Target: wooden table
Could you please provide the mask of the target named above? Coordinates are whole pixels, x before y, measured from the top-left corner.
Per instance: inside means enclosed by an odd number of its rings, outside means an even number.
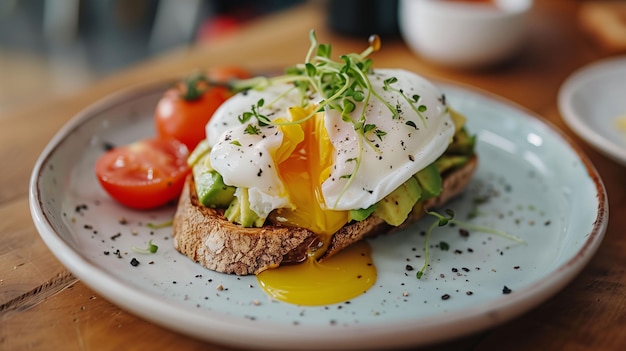
[[[144,321],[111,304],[72,276],[54,257],[39,237],[32,222],[28,205],[28,182],[33,165],[45,145],[61,126],[80,110],[108,94],[131,85],[157,79],[181,77],[197,68],[226,64],[241,64],[253,69],[269,69],[301,62],[308,47],[307,33],[312,28],[316,28],[320,42],[331,42],[335,53],[361,51],[366,44],[365,38],[350,38],[333,34],[327,29],[323,10],[318,3],[311,3],[249,24],[228,38],[167,54],[114,75],[70,96],[35,101],[0,117],[0,271],[0,350],[29,349],[94,349],[225,350],[229,348],[195,340]],[[617,350],[626,345],[626,238],[626,169],[591,149],[564,125],[556,105],[557,92],[564,79],[578,67],[604,56],[581,32],[576,21],[579,2],[557,0],[538,2],[532,14],[530,39],[524,51],[511,63],[495,69],[476,71],[456,71],[435,66],[421,60],[410,52],[399,38],[383,41],[383,50],[374,56],[377,67],[405,67],[431,77],[461,82],[498,94],[535,112],[566,132],[589,156],[601,174],[609,196],[611,219],[605,239],[597,254],[579,276],[561,292],[539,307],[508,323],[474,335],[432,346],[432,350],[478,349],[539,350]]]

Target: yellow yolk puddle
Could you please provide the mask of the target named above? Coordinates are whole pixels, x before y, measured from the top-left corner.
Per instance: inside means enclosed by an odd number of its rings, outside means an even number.
[[[325,251],[331,236],[348,222],[348,211],[331,211],[322,209],[321,182],[328,177],[328,170],[332,165],[331,154],[333,147],[323,126],[323,115],[319,114],[301,123],[281,127],[284,135],[283,146],[276,157],[282,161],[279,165],[279,172],[295,208],[278,210],[271,214],[269,218],[287,225],[307,228],[319,235],[323,245],[320,249],[309,253],[309,258],[301,264],[289,265],[267,270],[256,275],[260,285],[266,293],[277,300],[300,305],[324,305],[346,301],[361,294],[370,288],[376,282],[376,270],[372,262],[369,246],[365,243],[359,243],[322,262],[316,261]],[[289,109],[293,120],[300,120],[307,116],[315,106],[308,109],[296,108]]]
[[[321,262],[311,258],[300,264],[290,265],[264,271],[257,276],[260,285],[266,293],[278,300],[294,304],[311,306],[318,305],[324,305],[343,302],[358,296],[367,291],[376,282],[376,270],[371,259],[370,248],[366,242],[359,242],[330,258]]]

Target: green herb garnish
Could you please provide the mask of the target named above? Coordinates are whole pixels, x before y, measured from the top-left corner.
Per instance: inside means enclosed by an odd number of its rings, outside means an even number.
[[[157,224],[151,223],[146,224],[148,225],[146,226],[152,229],[160,229],[172,226],[173,225],[173,221],[171,220]]]
[[[431,234],[435,227],[439,226],[440,227],[450,224],[454,224],[467,229],[496,235],[519,243],[525,243],[524,240],[508,233],[494,229],[469,223],[459,221],[454,218],[454,211],[448,209],[444,212],[449,216],[445,216],[433,211],[427,211],[426,213],[437,218],[437,220],[432,223],[427,230],[424,243],[425,259],[423,266],[416,274],[416,279],[421,279],[429,263],[429,247],[428,245]],[[445,242],[441,242],[439,247],[443,250],[449,249],[449,245]]]
[[[253,117],[255,117],[259,126],[263,127],[271,124],[270,119],[266,116],[260,113],[259,111],[264,104],[264,99],[261,99],[257,101],[257,103],[251,106],[251,111],[242,113],[238,118],[239,122],[243,124],[249,121]]]
[[[338,196],[335,204],[329,204],[331,208],[335,206],[353,182],[360,169],[364,145],[369,145],[376,153],[380,153],[378,141],[382,141],[388,133],[367,119],[367,109],[371,100],[376,99],[390,111],[392,119],[400,119],[402,114],[400,101],[406,101],[420,118],[425,127],[426,121],[424,114],[426,106],[420,103],[420,95],[408,96],[393,84],[399,81],[397,77],[388,78],[383,83],[383,90],[399,95],[393,102],[387,101],[373,88],[370,78],[372,71],[372,60],[367,56],[381,49],[380,37],[373,35],[368,40],[368,47],[360,53],[352,53],[339,56],[339,60],[331,58],[331,46],[327,44],[318,44],[315,31],[311,30],[309,34],[310,46],[303,63],[287,68],[285,74],[272,77],[260,77],[232,82],[227,86],[235,92],[251,89],[260,90],[275,84],[290,84],[294,86],[272,100],[267,102],[262,99],[251,105],[249,110],[238,116],[239,123],[247,125],[244,133],[258,135],[263,127],[302,123],[315,116],[318,111],[333,110],[339,112],[343,121],[352,125],[357,135],[356,139],[358,152],[354,160],[354,167],[349,177],[342,176],[338,179],[345,179],[345,183]],[[300,94],[301,107],[306,108],[311,104],[310,97],[315,95],[321,98],[315,102],[317,107],[306,116],[296,121],[271,121],[267,112],[273,104],[295,90]],[[414,121],[405,121],[406,125],[418,129]]]
[[[253,135],[257,135],[261,133],[260,129],[256,126],[252,124],[248,124],[244,130],[244,133],[247,134]]]
[[[148,247],[144,249],[135,247],[136,246],[131,246],[131,248],[134,252],[148,254],[152,254],[157,252],[158,250],[158,246],[152,243],[152,241],[151,239],[148,243]]]
[[[398,89],[391,86],[398,81],[396,77],[392,77],[384,80],[384,84],[383,89],[387,91],[392,91],[397,93],[403,97],[405,101],[406,100],[422,121],[425,127],[426,125],[426,120],[423,114],[427,109],[426,105],[419,104],[420,96],[418,95],[414,95],[410,97],[407,96],[402,89]]]
[[[373,88],[368,76],[372,71],[372,61],[367,57],[372,53],[380,49],[380,38],[374,35],[369,38],[369,45],[363,52],[341,55],[337,61],[331,58],[331,46],[327,44],[318,44],[315,32],[311,30],[309,37],[311,44],[303,63],[288,68],[284,75],[267,78],[257,78],[235,81],[228,87],[236,91],[241,91],[249,89],[261,89],[274,84],[292,83],[294,88],[300,91],[302,107],[306,107],[310,104],[309,97],[315,94],[322,98],[317,102],[318,107],[307,116],[297,121],[276,122],[271,120],[263,112],[284,96],[278,96],[272,101],[265,101],[261,99],[256,103],[251,105],[249,110],[238,116],[239,123],[248,124],[245,133],[258,135],[261,128],[272,125],[277,126],[298,123],[302,123],[312,117],[319,111],[326,109],[336,110],[340,113],[344,122],[351,124],[359,137],[357,141],[361,151],[363,143],[377,150],[375,139],[381,140],[387,133],[374,124],[367,123],[366,110],[370,100],[374,98],[380,100],[391,112],[395,119],[398,114],[397,109],[379,95]],[[362,150],[355,159],[354,169],[347,181],[343,191],[339,196],[349,187],[359,169]],[[361,110],[356,111],[358,104],[362,104]],[[293,90],[287,90],[285,94]]]

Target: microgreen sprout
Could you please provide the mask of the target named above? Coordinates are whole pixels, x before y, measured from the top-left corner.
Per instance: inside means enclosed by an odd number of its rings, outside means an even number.
[[[248,124],[244,130],[244,133],[247,134],[253,135],[257,135],[261,133],[260,129],[256,126],[252,124]]]
[[[416,279],[421,279],[429,263],[429,242],[430,236],[435,227],[442,227],[450,224],[454,224],[469,230],[473,230],[485,233],[493,234],[519,243],[525,243],[524,240],[515,236],[502,231],[487,227],[480,226],[460,221],[454,219],[454,211],[448,209],[444,211],[448,216],[445,216],[433,211],[427,211],[426,213],[437,218],[428,228],[426,234],[424,244],[425,255],[424,256],[424,263],[421,269],[416,274]]]
[[[386,91],[392,91],[397,93],[403,97],[405,101],[409,104],[414,111],[420,118],[425,127],[426,125],[426,119],[423,113],[427,111],[427,105],[419,104],[420,96],[418,95],[413,95],[410,97],[405,94],[403,90],[391,86],[398,81],[396,77],[392,77],[387,79],[383,82],[384,84],[383,89]],[[399,113],[399,111],[396,112]]]
[[[156,224],[152,223],[147,223],[147,227],[151,228],[152,229],[160,229],[172,226],[173,225],[173,221],[171,220]]]
[[[382,137],[386,135],[387,133],[379,129],[377,129],[374,131],[374,135],[375,135],[380,139],[378,140],[382,141]]]
[[[337,202],[350,186],[360,167],[364,144],[373,149],[376,153],[380,153],[379,147],[376,143],[376,139],[381,141],[387,133],[374,124],[367,122],[367,109],[372,99],[378,99],[390,112],[393,119],[399,119],[401,113],[398,101],[389,102],[373,89],[369,76],[372,72],[372,60],[367,56],[381,49],[380,37],[374,35],[369,38],[367,48],[360,53],[352,53],[339,56],[339,61],[331,58],[332,49],[330,44],[319,44],[314,30],[309,33],[310,46],[303,63],[289,67],[283,75],[267,78],[240,80],[229,83],[229,88],[239,91],[250,89],[262,89],[273,84],[292,84],[294,89],[298,90],[301,97],[301,104],[304,109],[310,104],[310,96],[319,96],[316,106],[308,115],[295,121],[281,119],[273,121],[261,112],[271,108],[273,104],[292,91],[288,89],[272,101],[265,101],[261,99],[248,110],[237,117],[241,124],[252,123],[253,116],[257,122],[246,127],[246,134],[259,134],[259,128],[271,125],[277,126],[302,123],[311,118],[319,111],[332,110],[339,112],[342,120],[352,125],[357,135],[358,155],[355,160],[354,168],[349,177],[339,177],[347,180],[337,199]],[[419,105],[419,96],[406,96],[402,91],[392,86],[398,79],[394,77],[385,81],[384,89],[399,94],[398,100],[405,100],[409,103],[425,124],[423,113],[426,109],[425,105]],[[418,129],[414,122],[406,122],[408,126]]]
[[[238,117],[239,122],[243,124],[249,121],[253,117],[255,117],[258,123],[258,125],[262,127],[271,124],[271,122],[268,117],[260,113],[259,111],[264,104],[264,99],[261,99],[257,101],[257,103],[251,106],[251,112],[245,112]]]
[[[151,239],[148,243],[148,247],[146,248],[138,248],[134,246],[131,246],[131,248],[134,252],[146,254],[152,254],[157,252],[158,250],[158,246],[152,243],[152,241]]]

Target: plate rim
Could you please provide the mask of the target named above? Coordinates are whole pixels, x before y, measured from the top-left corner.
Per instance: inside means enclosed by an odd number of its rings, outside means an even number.
[[[626,148],[622,147],[613,141],[606,138],[600,133],[594,129],[587,126],[584,120],[572,105],[572,96],[580,87],[586,85],[590,79],[599,73],[605,72],[612,67],[617,66],[626,67],[626,56],[619,56],[617,57],[611,57],[594,61],[576,69],[564,80],[559,89],[557,96],[557,103],[559,111],[563,119],[566,123],[576,134],[590,145],[611,159],[620,163],[626,166]]]
[[[154,93],[156,89],[163,89],[171,80],[137,84],[104,97],[77,113],[58,131],[46,146],[38,158],[31,174],[29,186],[29,206],[37,231],[52,253],[71,272],[85,284],[119,307],[168,329],[199,339],[226,345],[250,348],[287,349],[302,348],[314,341],[317,349],[354,349],[424,345],[470,334],[502,323],[533,309],[561,290],[574,279],[592,258],[600,245],[608,225],[608,201],[605,188],[600,175],[584,152],[562,131],[530,110],[502,97],[466,84],[433,79],[435,83],[442,88],[449,87],[467,91],[522,112],[526,120],[542,125],[559,137],[573,150],[584,165],[595,187],[598,206],[595,220],[587,238],[572,257],[549,273],[550,278],[558,274],[558,284],[546,278],[525,286],[512,294],[489,301],[489,305],[498,305],[493,310],[485,311],[482,304],[477,307],[465,308],[460,316],[450,314],[428,317],[428,323],[421,321],[410,326],[405,322],[386,323],[382,331],[379,325],[358,326],[342,328],[332,327],[303,327],[281,324],[274,331],[248,320],[220,315],[221,320],[217,324],[209,311],[201,315],[175,304],[164,304],[161,299],[125,285],[121,280],[109,275],[76,251],[55,232],[43,209],[38,182],[45,162],[64,139],[76,128],[96,116],[96,112],[142,94]],[[444,336],[436,332],[443,325],[449,330]],[[203,324],[204,328],[191,330],[186,327],[190,325]],[[129,296],[140,303],[131,306],[126,300]],[[330,333],[332,337],[319,339],[318,333]],[[149,310],[154,303],[160,303],[160,310]],[[255,334],[255,338],[240,338],[249,332]],[[416,324],[421,334],[415,336]],[[125,292],[124,298],[119,296],[119,291]],[[206,329],[215,331],[207,336]],[[355,337],[360,341],[354,344]]]

